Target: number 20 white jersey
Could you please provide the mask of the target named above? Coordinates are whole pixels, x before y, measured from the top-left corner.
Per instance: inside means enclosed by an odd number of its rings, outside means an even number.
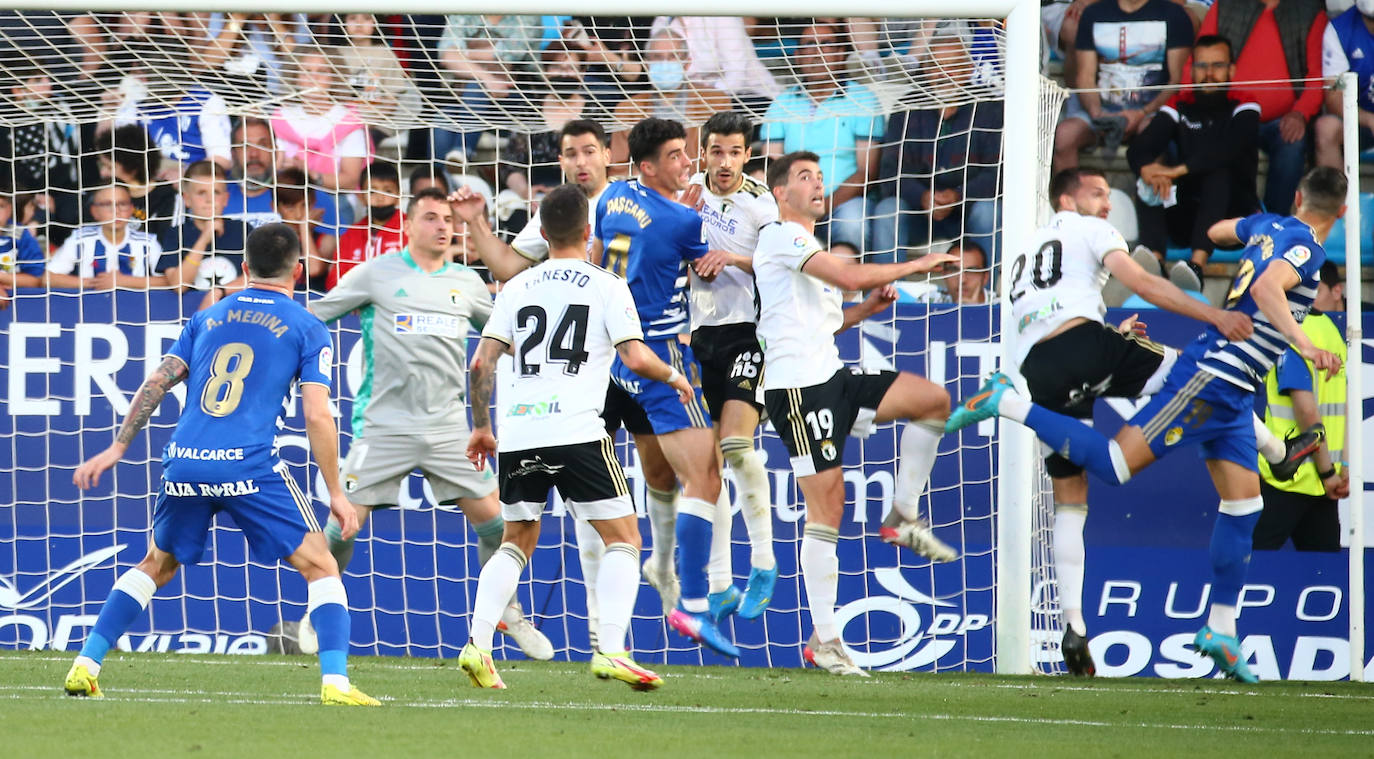
[[[1032,347],[1070,319],[1083,318],[1102,323],[1106,309],[1102,297],[1102,289],[1109,275],[1104,263],[1105,255],[1114,250],[1126,251],[1125,239],[1107,220],[1063,210],[1054,215],[1047,225],[1037,230],[1026,250],[1012,262],[1010,298],[1017,327],[1016,360],[1021,362]]]
[[[642,339],[640,320],[627,283],[609,272],[582,259],[550,259],[513,277],[498,295],[483,335],[511,346],[515,376],[498,390],[495,425],[501,453],[596,441],[607,435],[601,417],[616,346],[628,340]]]

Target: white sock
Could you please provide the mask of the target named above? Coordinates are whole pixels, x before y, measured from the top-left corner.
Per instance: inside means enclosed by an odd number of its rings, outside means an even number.
[[[751,549],[751,566],[760,569],[773,569],[776,565],[773,542],[773,517],[770,499],[770,489],[767,471],[761,454],[754,446],[752,437],[726,437],[721,442],[722,453],[733,473],[742,504],[741,509],[748,532]]]
[[[720,493],[716,503],[713,520],[710,558],[707,565],[708,577],[708,592],[713,594],[723,592],[732,584],[731,535],[733,522],[731,501],[727,486],[722,482]]]
[[[503,543],[497,551],[482,567],[473,608],[470,635],[474,644],[485,651],[493,648],[493,639],[496,628],[518,585],[519,579],[527,562],[523,552],[512,543]]]
[[[1208,625],[1213,631],[1223,635],[1236,637],[1236,629],[1237,607],[1219,604],[1211,604],[1209,614]]]
[[[599,570],[606,547],[600,535],[592,525],[581,519],[574,519],[575,533],[578,544],[580,562],[582,570],[588,615],[588,627],[593,639],[597,638],[599,614],[597,587],[599,580]]]
[[[674,564],[674,551],[676,543],[676,491],[660,491],[650,487],[646,489],[647,510],[650,524],[652,545],[649,561],[653,563],[660,572],[672,571]]]
[[[836,639],[840,636],[835,623],[835,607],[837,596],[838,574],[837,542],[838,530],[829,526],[806,524],[800,551],[800,563],[807,596],[807,603],[817,637],[822,643]]]
[[[1063,612],[1065,623],[1080,635],[1087,636],[1086,625],[1082,611],[1082,591],[1084,582],[1085,562],[1084,528],[1087,512],[1086,504],[1056,504],[1053,531],[1053,548],[1054,568],[1060,605]]]
[[[351,690],[350,682],[348,677],[344,675],[332,674],[327,674],[322,676],[322,684],[327,686],[332,685],[345,693]]]
[[[597,590],[602,606],[598,645],[600,651],[615,653],[627,650],[625,641],[639,587],[640,574],[638,549],[628,543],[615,543],[606,547],[602,569],[597,581]]]
[[[1258,449],[1268,463],[1273,464],[1280,463],[1285,459],[1287,451],[1284,441],[1277,437],[1262,421],[1258,416],[1254,415],[1254,428]]]
[[[944,433],[944,421],[914,420],[905,423],[899,446],[899,458],[895,482],[893,506],[907,521],[919,518],[919,500],[927,485],[937,454],[938,444]]]
[[[73,666],[81,665],[86,667],[91,676],[98,677],[102,666],[89,657],[79,655],[73,662]]]
[[[998,415],[1005,418],[1024,424],[1032,404],[1030,400],[1022,396],[1015,390],[1010,388],[1002,393],[998,408]]]

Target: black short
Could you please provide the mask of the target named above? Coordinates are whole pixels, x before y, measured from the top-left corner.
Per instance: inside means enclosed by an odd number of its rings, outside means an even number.
[[[556,488],[574,515],[584,519],[609,519],[634,513],[625,474],[616,456],[613,441],[608,437],[597,441],[498,453],[500,499],[506,519],[526,521],[538,519],[551,489]]]
[[[1151,377],[1159,370],[1166,353],[1165,347],[1137,336],[1122,334],[1118,329],[1090,321],[1032,346],[1021,366],[1033,402],[1052,411],[1080,419],[1092,419],[1093,401],[1099,397],[1137,398]],[[1047,457],[1047,470],[1051,477],[1060,478],[1075,476],[1083,469],[1054,453]]]
[[[1291,537],[1295,550],[1333,552],[1340,551],[1340,525],[1337,501],[1321,496],[1289,492],[1277,489],[1265,481],[1261,481],[1261,490],[1264,506],[1253,534],[1253,548],[1257,550],[1280,550]]]
[[[755,326],[752,322],[699,328],[692,333],[691,348],[701,366],[703,394],[713,421],[720,422],[724,402],[731,400],[738,400],[751,404],[757,411],[763,408],[761,389],[763,370],[763,354],[757,338]]]
[[[799,389],[770,389],[765,392],[765,404],[769,415],[790,456],[793,471],[798,477],[810,475],[843,465],[844,446],[848,436],[865,437],[871,433],[877,407],[899,373],[892,371],[880,371],[869,373],[863,370],[842,368],[823,384]]]
[[[654,435],[652,426],[642,407],[621,387],[612,381],[608,385],[602,416],[607,432],[613,437],[622,426],[630,433],[636,435]]]

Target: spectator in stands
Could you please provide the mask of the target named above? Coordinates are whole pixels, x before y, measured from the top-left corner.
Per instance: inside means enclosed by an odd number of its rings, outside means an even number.
[[[54,95],[54,83],[47,72],[60,70],[56,59],[38,58],[32,68],[10,66],[0,71],[0,91],[7,95],[0,103],[0,178],[11,184],[14,190],[38,192],[39,237],[51,246],[60,246],[81,222],[80,187],[93,182],[98,173],[94,156],[95,130],[93,122],[76,124],[64,101]]]
[[[621,164],[629,161],[628,127],[647,117],[665,118],[682,122],[687,127],[686,148],[688,155],[695,158],[700,150],[699,126],[715,113],[733,108],[732,99],[725,93],[688,78],[688,47],[680,33],[664,22],[652,35],[647,45],[645,57],[651,89],[632,96],[620,102],[615,109],[615,123],[626,125],[626,129],[612,134],[612,163]]]
[[[38,241],[28,228],[19,223],[18,214],[19,203],[14,193],[0,185],[0,289],[11,289],[21,287],[41,287],[43,283],[44,265],[46,256]],[[0,177],[0,183],[5,182],[4,178]]]
[[[193,85],[171,103],[163,96],[149,97],[145,88],[129,88],[130,96],[125,99],[115,117],[115,127],[133,124],[140,125],[148,131],[151,140],[162,152],[165,167],[171,167],[178,175],[180,168],[204,160],[211,160],[227,171],[232,163],[231,146],[231,128],[227,105],[223,98],[201,85]]]
[[[278,154],[277,168],[296,166],[304,168],[312,184],[330,193],[347,193],[358,190],[363,170],[371,160],[372,146],[367,128],[352,109],[334,102],[333,95],[338,85],[329,53],[322,48],[312,46],[301,49],[289,68],[299,99],[277,109],[270,120]]]
[[[582,118],[604,123],[607,115],[588,90],[585,77],[586,55],[578,48],[560,40],[550,44],[540,55],[540,76],[538,84],[526,89],[524,94],[535,102],[538,112],[536,123],[547,127],[541,131],[513,133],[499,156],[502,163],[502,185],[525,199],[539,196],[562,183],[562,173],[559,167],[560,131],[565,123]],[[516,220],[513,225],[523,226],[523,222]]]
[[[366,184],[367,215],[346,230],[339,238],[335,262],[329,270],[325,285],[326,289],[332,289],[341,277],[358,265],[374,258],[401,250],[407,243],[404,227],[404,215],[400,207],[401,196],[399,174],[395,165],[388,162],[377,162],[370,167],[365,180]]]
[[[609,103],[626,97],[625,87],[634,85],[641,81],[645,72],[639,42],[635,35],[641,31],[647,32],[651,19],[647,17],[575,17],[564,24],[560,37],[570,46],[581,50],[586,67],[584,71],[592,94],[599,100]]]
[[[818,18],[804,29],[793,57],[801,82],[780,94],[767,111],[761,135],[765,143],[765,155],[772,157],[799,150],[808,150],[820,155],[829,218],[828,231],[817,230],[817,236],[832,249],[846,247],[849,255],[856,256],[863,250],[865,220],[868,216],[865,197],[869,179],[877,176],[880,156],[876,140],[881,136],[884,123],[882,107],[875,94],[863,85],[846,77],[846,60],[852,51],[841,20]]]
[[[394,51],[386,44],[377,28],[376,18],[373,14],[354,13],[343,16],[339,21],[344,31],[342,43],[337,49],[341,72],[355,94],[362,120],[374,129],[378,129],[389,135],[397,132],[393,124],[398,120],[414,120],[420,113],[422,101],[419,91],[402,66]]]
[[[338,239],[334,236],[317,232],[314,226],[322,216],[315,199],[316,191],[308,185],[304,171],[299,168],[286,168],[278,172],[273,190],[275,210],[281,221],[289,225],[296,231],[301,243],[301,253],[305,266],[306,285],[317,279],[323,285],[323,276],[327,271]],[[322,253],[319,241],[328,241],[331,247],[328,254]]]
[[[1260,107],[1259,145],[1269,158],[1263,202],[1266,211],[1287,215],[1306,165],[1309,123],[1316,117],[1322,105],[1321,61],[1323,33],[1328,23],[1323,0],[1216,0],[1204,19],[1199,33],[1205,35],[1218,34],[1226,38],[1236,55],[1232,90],[1243,100],[1257,102]],[[1311,76],[1311,81],[1294,81],[1291,87],[1260,83],[1281,80],[1301,80]],[[1245,82],[1257,82],[1250,88],[1236,86]]]
[[[445,31],[437,44],[443,65],[459,79],[484,82],[488,88],[494,90],[503,86],[502,78],[511,79],[516,72],[531,69],[536,61],[544,33],[542,18],[538,16],[504,15],[489,16],[471,15],[447,15]]]
[[[920,299],[929,303],[972,305],[987,305],[993,302],[992,292],[989,286],[990,270],[985,250],[980,244],[967,238],[961,238],[951,244],[946,253],[959,256],[961,261],[945,265],[944,275],[936,280],[937,288]]]
[[[263,224],[281,220],[275,211],[272,190],[274,183],[273,167],[275,147],[269,122],[255,117],[244,117],[233,132],[231,153],[232,167],[227,187],[228,199],[224,213],[225,217],[244,221],[251,229]]]
[[[967,87],[972,66],[963,37],[953,34],[939,34],[929,40],[929,62],[921,71],[925,88],[943,101],[964,104],[893,113],[882,141],[879,190],[885,197],[877,203],[870,225],[868,261],[887,262],[900,260],[912,241],[948,240],[968,235],[982,251],[994,250],[1004,114],[1000,100],[971,101],[956,96]]]
[[[1261,461],[1263,509],[1253,531],[1254,550],[1280,550],[1290,539],[1297,551],[1338,552],[1342,546],[1338,501],[1350,495],[1350,474],[1343,461],[1347,393],[1343,375],[1324,382],[1312,365],[1289,346],[1265,379],[1268,402],[1264,424],[1281,440],[1319,422],[1325,424],[1327,437],[1317,450],[1289,479],[1274,478],[1267,461]],[[1320,348],[1337,354],[1343,361],[1346,357],[1346,334],[1327,313],[1345,311],[1344,281],[1334,262],[1327,260],[1321,267],[1317,294],[1300,329]]]
[[[1077,31],[1083,10],[1097,0],[1053,0],[1041,4],[1041,20],[1044,37],[1044,55],[1057,54],[1061,60],[1063,81],[1072,86],[1077,82],[1077,65],[1076,47]]]
[[[1329,80],[1352,70],[1357,75],[1359,148],[1362,152],[1374,147],[1374,95],[1371,91],[1371,78],[1374,73],[1374,3],[1365,2],[1369,15],[1356,4],[1331,20],[1323,38],[1322,76]],[[1343,169],[1344,141],[1342,111],[1342,91],[1333,89],[1326,94],[1326,113],[1318,118],[1314,125],[1316,164]]]
[[[162,250],[154,236],[130,223],[136,206],[128,188],[122,184],[111,184],[93,191],[89,197],[89,214],[94,223],[80,227],[54,255],[47,265],[47,286],[56,288],[110,289],[115,288],[140,289],[167,284],[164,276],[151,274],[151,269],[161,256]]]
[[[1055,172],[1078,166],[1079,151],[1099,143],[1114,153],[1118,146],[1130,140],[1174,94],[1173,86],[1180,83],[1193,39],[1193,24],[1184,8],[1169,0],[1101,0],[1082,10],[1075,42],[1077,77],[1074,86],[1086,90],[1070,97],[1065,116],[1056,129],[1053,166]]]
[[[98,135],[96,139],[96,151],[100,176],[103,181],[115,181],[126,187],[133,201],[132,224],[155,237],[174,223],[177,212],[179,194],[175,184],[155,180],[160,170],[162,159],[160,151],[152,145],[144,128],[138,125],[126,125]]]
[[[1192,53],[1191,78],[1200,87],[1180,93],[1153,118],[1132,143],[1127,152],[1128,163],[1139,178],[1135,202],[1139,224],[1141,244],[1152,250],[1163,264],[1169,244],[1190,246],[1191,261],[1176,263],[1170,277],[1184,289],[1201,290],[1202,270],[1214,248],[1207,230],[1221,219],[1249,215],[1259,210],[1256,184],[1260,106],[1252,102],[1237,102],[1228,89],[1235,69],[1230,46],[1224,37],[1206,34],[1197,40]]]
[[[226,80],[244,79],[253,83],[251,88],[275,94],[285,93],[290,76],[284,70],[286,63],[292,59],[298,47],[307,45],[311,38],[304,14],[270,14],[214,13],[210,18],[206,34],[209,43],[200,51],[209,66],[223,69],[229,75]]]
[[[165,276],[169,285],[177,291],[222,289],[234,291],[243,287],[241,266],[248,229],[242,219],[226,219],[225,212],[229,199],[228,182],[217,165],[209,161],[202,161],[188,167],[182,181],[182,195],[185,212],[181,223],[166,230],[158,237],[163,253],[153,270]]]
[[[783,89],[759,58],[747,31],[744,17],[677,16],[656,18],[654,25],[667,24],[686,41],[689,62],[686,74],[687,79],[731,96],[742,109],[754,114],[764,114],[768,105]]]

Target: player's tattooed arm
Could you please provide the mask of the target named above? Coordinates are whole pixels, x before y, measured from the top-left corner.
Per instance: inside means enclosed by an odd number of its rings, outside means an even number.
[[[155,371],[142,385],[133,398],[130,409],[116,437],[117,442],[127,447],[144,427],[170,389],[187,378],[188,372],[186,364],[180,359],[173,356],[167,356]]]
[[[508,350],[508,346],[496,339],[484,337],[479,345],[477,353],[471,365],[469,381],[473,424],[474,428],[487,428],[491,427],[490,408],[494,386],[495,373],[497,361],[501,354]]]

